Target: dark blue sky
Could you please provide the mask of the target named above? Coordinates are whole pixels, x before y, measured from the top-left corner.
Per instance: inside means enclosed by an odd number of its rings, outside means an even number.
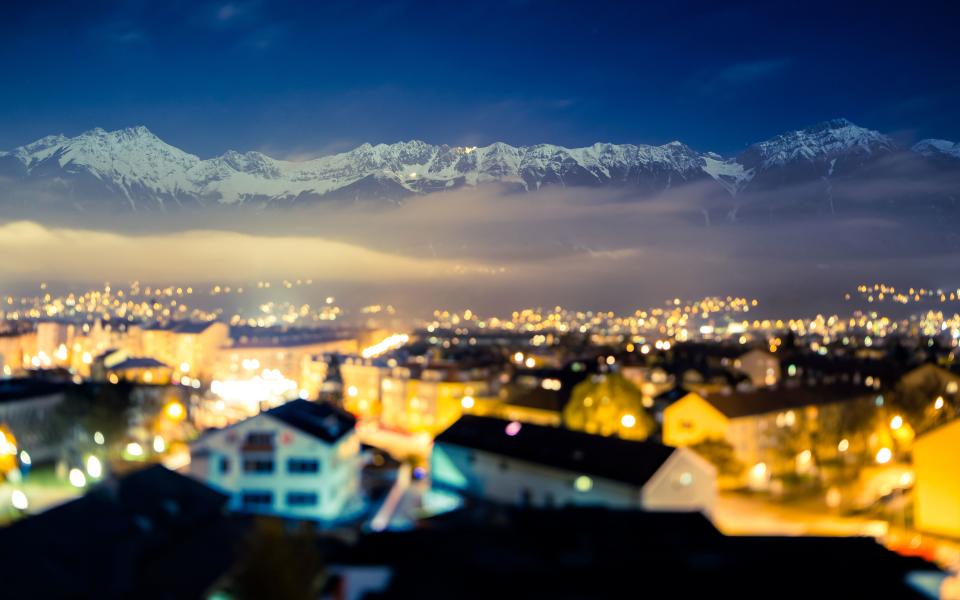
[[[921,137],[960,139],[960,21],[956,2],[853,3],[672,1],[653,8],[634,2],[501,1],[497,2],[324,2],[145,0],[112,3],[89,0],[63,3],[4,2],[0,10],[0,50],[4,72],[0,97],[0,148],[9,148],[51,133],[75,134],[98,125],[108,129],[143,123],[172,144],[206,157],[229,149],[259,149],[275,156],[304,156],[346,149],[365,141],[386,142],[415,138],[437,143],[482,144],[497,140],[518,144],[546,142],[577,146],[597,141],[663,143],[678,138],[699,149],[729,153],[774,134],[838,116],[909,139]]]

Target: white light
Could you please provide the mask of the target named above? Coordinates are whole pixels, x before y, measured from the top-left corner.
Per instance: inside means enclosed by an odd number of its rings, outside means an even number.
[[[143,455],[143,450],[140,444],[135,442],[131,442],[126,445],[125,449],[126,453],[131,456],[138,457]]]
[[[32,460],[30,456],[25,449],[20,452],[20,460],[23,465],[28,465],[28,466],[32,464]]]
[[[846,452],[849,448],[849,441],[846,439],[842,439],[838,444],[838,450],[841,452]]]
[[[358,387],[352,385],[348,387],[348,395],[351,397],[356,397],[358,394]]]
[[[98,432],[95,432],[93,437],[96,444],[101,445],[103,445],[105,441],[104,436],[101,432],[97,431]]]
[[[77,488],[83,488],[86,484],[86,477],[80,469],[74,468],[70,470],[68,477],[70,484]]]
[[[593,486],[593,482],[591,478],[585,475],[580,475],[582,476],[577,477],[574,483],[575,489],[580,492],[587,492],[591,490]]]
[[[28,498],[22,490],[14,490],[11,494],[11,503],[15,509],[20,510],[26,510],[29,505]]]
[[[475,399],[471,396],[464,396],[461,400],[461,404],[464,409],[472,409],[475,405]]]
[[[95,456],[92,455],[87,457],[86,464],[86,470],[88,475],[93,478],[97,478],[101,477],[102,473],[102,465],[100,460]]]
[[[362,350],[360,355],[364,358],[374,358],[383,354],[389,351],[397,349],[401,347],[409,341],[409,336],[406,334],[393,334],[377,343]]]
[[[944,405],[944,401],[943,397],[938,397],[935,401],[934,405],[934,409],[936,410],[940,410],[942,409]]]
[[[876,454],[876,462],[879,464],[885,464],[889,462],[892,458],[892,452],[889,448],[883,447]]]
[[[637,421],[635,416],[631,414],[624,414],[620,420],[622,426],[626,428],[633,428],[636,424]]]
[[[162,453],[166,450],[166,446],[164,438],[158,435],[154,437],[152,445],[155,453]]]
[[[183,373],[188,373],[190,370],[191,365],[187,362],[182,362],[180,366],[180,371]]]
[[[892,418],[890,424],[890,429],[897,430],[901,428],[903,424],[903,420],[901,416],[897,415]]]
[[[524,365],[528,368],[532,368],[531,369],[535,367],[535,361],[533,357],[528,357],[525,361]]]
[[[689,472],[682,472],[678,480],[679,484],[684,487],[690,487],[693,483],[693,475]]]

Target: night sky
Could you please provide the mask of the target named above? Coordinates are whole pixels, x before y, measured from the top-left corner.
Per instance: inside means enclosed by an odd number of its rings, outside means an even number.
[[[0,17],[0,44],[5,74],[0,102],[0,148],[10,148],[52,133],[76,134],[96,126],[113,129],[142,123],[170,143],[207,158],[229,149],[260,150],[277,157],[305,157],[348,149],[361,143],[421,139],[435,143],[482,144],[500,140],[515,144],[548,142],[571,146],[601,141],[661,144],[678,138],[698,149],[730,154],[760,139],[837,116],[910,140],[925,137],[960,139],[960,54],[957,50],[958,4],[954,2],[867,3],[674,1],[655,8],[641,3],[520,1],[482,2],[259,2],[137,1],[87,2],[4,3]]]

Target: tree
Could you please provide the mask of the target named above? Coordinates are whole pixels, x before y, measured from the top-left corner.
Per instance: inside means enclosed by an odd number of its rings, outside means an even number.
[[[267,598],[275,600],[310,600],[319,597],[326,575],[322,559],[317,547],[316,536],[312,525],[302,524],[294,531],[288,530],[280,519],[261,517],[256,519],[244,546],[242,555],[231,575],[227,588],[232,595],[240,600]]]
[[[656,424],[643,407],[643,394],[634,384],[617,372],[591,376],[574,387],[570,399],[563,412],[564,423],[568,428],[603,435],[616,435],[625,439],[640,440],[646,439],[655,430]]]
[[[733,447],[730,443],[722,439],[708,439],[697,443],[691,447],[696,453],[713,464],[717,468],[718,476],[738,477],[743,472],[744,466],[737,458]]]

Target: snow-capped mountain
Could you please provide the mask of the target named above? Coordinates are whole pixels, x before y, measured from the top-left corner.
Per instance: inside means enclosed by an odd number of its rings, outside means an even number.
[[[933,157],[943,157],[956,159],[960,160],[960,143],[937,139],[925,139],[915,144],[912,148],[913,151],[924,156]]]
[[[348,199],[398,202],[413,195],[496,182],[526,192],[553,186],[582,187],[615,187],[651,194],[694,181],[729,197],[785,185],[853,176],[885,157],[906,151],[919,157],[960,157],[957,143],[928,139],[905,151],[879,133],[840,118],[759,142],[732,159],[696,151],[677,141],[660,146],[599,143],[579,149],[546,144],[521,147],[500,143],[479,147],[433,145],[418,141],[360,146],[347,152],[299,162],[274,159],[259,152],[230,152],[205,160],[169,145],[142,126],[107,132],[98,128],[73,137],[50,136],[0,154],[0,203],[43,201],[70,204],[80,208],[105,206],[155,210],[192,205],[294,205],[320,200]]]

